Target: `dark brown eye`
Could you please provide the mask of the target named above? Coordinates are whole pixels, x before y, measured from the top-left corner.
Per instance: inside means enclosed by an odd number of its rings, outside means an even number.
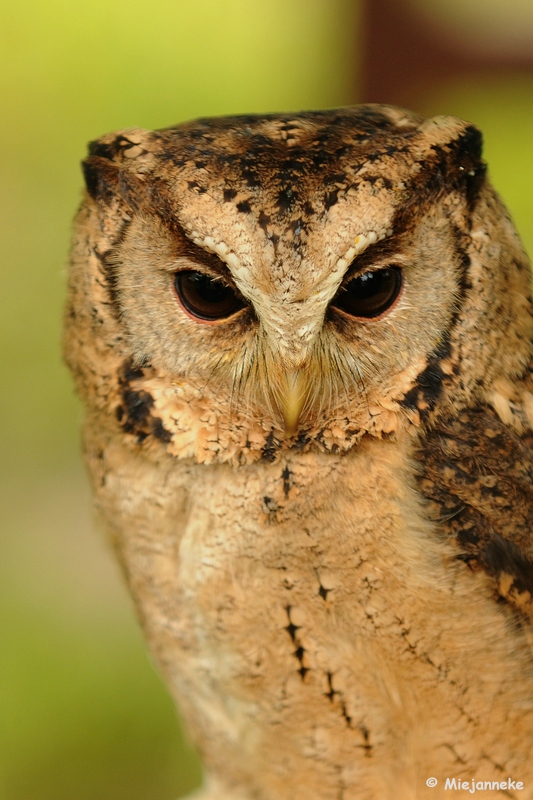
[[[352,316],[362,318],[374,318],[380,316],[393,305],[399,294],[402,286],[402,270],[398,267],[388,267],[388,268],[367,272],[351,279],[342,287],[330,304]]]
[[[196,318],[207,321],[213,321],[229,317],[244,306],[243,300],[237,296],[231,288],[219,280],[215,280],[203,273],[196,271],[183,271],[175,274],[174,283],[176,293],[184,309],[191,315]]]

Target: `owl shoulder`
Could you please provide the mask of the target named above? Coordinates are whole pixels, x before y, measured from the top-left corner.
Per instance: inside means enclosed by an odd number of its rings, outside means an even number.
[[[457,559],[464,562],[473,572],[484,571],[492,580],[495,598],[506,601],[533,619],[533,360],[522,376],[512,383],[508,380],[497,381],[487,395],[487,401],[435,421],[417,451],[419,489],[426,500],[428,513],[437,524],[442,535],[454,550]]]

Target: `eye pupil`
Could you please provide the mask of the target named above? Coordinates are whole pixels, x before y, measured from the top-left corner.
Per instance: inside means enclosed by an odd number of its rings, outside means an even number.
[[[199,319],[210,321],[227,318],[244,306],[244,302],[236,294],[233,289],[222,282],[214,279],[203,273],[191,270],[175,273],[174,284],[176,293],[183,307],[193,316]]]
[[[402,285],[402,270],[396,266],[367,272],[351,279],[341,289],[333,300],[331,305],[354,317],[365,318],[374,318],[380,316],[394,304],[400,292]]]

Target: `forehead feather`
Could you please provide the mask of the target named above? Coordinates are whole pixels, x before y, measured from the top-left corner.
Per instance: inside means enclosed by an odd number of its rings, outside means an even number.
[[[85,166],[88,188],[93,197],[99,192],[104,203],[117,196],[138,209],[152,210],[171,227],[176,224],[196,243],[219,254],[228,264],[238,280],[245,282],[252,268],[255,286],[263,279],[278,286],[280,295],[295,301],[301,293],[321,289],[318,262],[326,275],[362,249],[361,242],[380,240],[391,231],[396,217],[414,197],[417,203],[471,183],[475,194],[481,139],[475,127],[449,116],[428,120],[396,108],[380,106],[358,106],[335,110],[289,114],[224,117],[198,120],[159,131],[123,131],[103,137],[92,145]]]
[[[202,119],[154,132],[140,130],[124,131],[105,136],[90,146],[89,157],[84,164],[89,190],[92,194],[101,186],[93,173],[105,168],[104,160],[120,166],[121,171],[138,175],[145,185],[150,176],[153,183],[151,191],[144,193],[163,210],[168,199],[177,207],[193,202],[194,198],[207,193],[219,202],[233,206],[244,216],[255,211],[260,225],[266,228],[271,221],[292,223],[292,232],[298,236],[308,216],[326,214],[342,197],[369,182],[377,191],[393,189],[404,182],[412,180],[425,168],[425,180],[432,171],[441,173],[445,183],[457,183],[458,171],[469,174],[480,158],[481,137],[475,127],[453,117],[438,117],[428,120],[395,107],[368,105],[341,109],[292,114],[239,116]],[[107,181],[112,176],[107,168]]]

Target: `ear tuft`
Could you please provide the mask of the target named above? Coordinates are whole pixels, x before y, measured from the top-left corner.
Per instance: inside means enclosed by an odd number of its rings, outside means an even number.
[[[145,173],[154,170],[155,159],[152,149],[152,133],[143,129],[130,129],[108,134],[88,144],[88,156],[82,164],[87,189],[91,197],[107,204],[119,194],[126,203],[133,204],[145,194],[139,182]]]
[[[485,163],[482,159],[483,140],[481,132],[473,125],[468,125],[462,134],[449,145],[450,154],[449,158],[451,163],[457,171],[457,182],[464,187],[469,211],[475,207],[480,191],[485,181],[487,168]]]
[[[454,187],[464,192],[470,212],[476,203],[486,175],[486,165],[482,158],[483,139],[480,131],[476,126],[453,117],[440,116],[426,120],[420,127],[420,131],[425,134],[423,141],[423,158],[443,177],[445,186]]]
[[[119,168],[106,158],[92,154],[89,158],[82,162],[82,168],[88,193],[95,200],[100,200],[107,204],[111,202],[112,197],[116,195],[118,179]]]

